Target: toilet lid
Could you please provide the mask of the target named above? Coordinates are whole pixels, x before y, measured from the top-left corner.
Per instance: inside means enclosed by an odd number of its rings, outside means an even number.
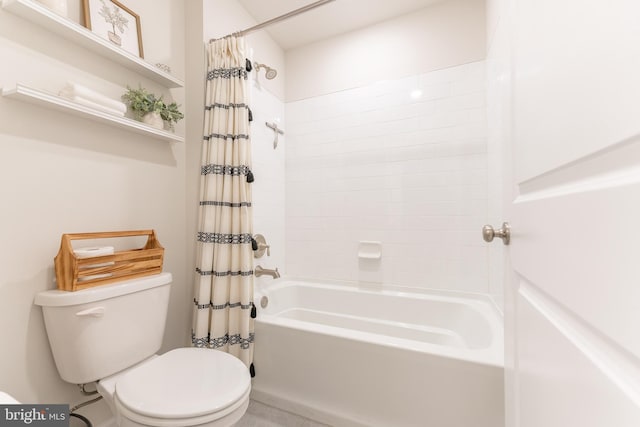
[[[143,415],[161,418],[188,418],[220,411],[233,404],[244,396],[250,388],[251,381],[247,367],[237,358],[224,352],[198,348],[181,348],[166,353],[123,375],[116,383],[116,395],[119,401],[130,410]]]

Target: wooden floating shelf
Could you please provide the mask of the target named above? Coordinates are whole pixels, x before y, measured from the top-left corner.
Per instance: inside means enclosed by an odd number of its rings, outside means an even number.
[[[43,5],[31,0],[3,0],[2,8],[7,11],[37,24],[48,30],[61,36],[104,57],[163,85],[169,88],[184,87],[184,81],[179,79],[138,57],[124,50],[80,25],[55,13]]]
[[[164,130],[154,128],[143,123],[126,117],[121,117],[90,108],[67,99],[47,92],[25,86],[21,84],[17,84],[15,88],[8,89],[2,88],[2,96],[11,99],[27,102],[47,108],[58,110],[81,117],[128,130],[132,132],[144,135],[165,141],[176,142],[184,142],[184,137],[175,134]]]

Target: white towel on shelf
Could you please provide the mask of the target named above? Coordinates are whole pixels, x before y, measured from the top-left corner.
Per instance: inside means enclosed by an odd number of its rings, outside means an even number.
[[[90,247],[74,249],[75,256],[79,259],[83,259],[114,254],[114,247],[110,246],[105,246],[103,247]],[[96,279],[112,277],[112,273],[103,273],[84,277],[78,278],[78,282],[82,282]],[[80,270],[86,270],[86,269],[103,267],[116,264],[113,262],[107,262],[105,263],[100,263],[83,266]]]
[[[96,104],[102,105],[108,108],[122,112],[124,114],[127,110],[127,106],[123,102],[114,99],[74,82],[67,82],[66,86],[62,90],[70,96],[75,96],[92,102]]]
[[[70,100],[74,102],[89,108],[121,117],[124,117],[125,113],[119,110],[113,109],[102,104],[99,104],[92,101],[79,96],[77,96],[63,90],[59,94],[60,96]]]

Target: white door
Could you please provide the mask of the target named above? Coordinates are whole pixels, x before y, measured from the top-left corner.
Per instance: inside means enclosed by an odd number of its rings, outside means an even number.
[[[508,213],[512,234],[509,249],[512,279],[506,302],[508,427],[640,427],[640,0],[515,0],[512,19],[512,121],[513,179],[516,194]]]

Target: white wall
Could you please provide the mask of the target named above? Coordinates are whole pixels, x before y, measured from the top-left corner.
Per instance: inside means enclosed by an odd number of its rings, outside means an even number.
[[[32,306],[34,295],[40,291],[53,288],[53,262],[63,233],[154,228],[165,250],[165,270],[174,274],[170,312],[163,350],[186,344],[190,319],[189,302],[191,290],[186,280],[185,259],[185,144],[163,142],[59,112],[0,97],[0,171],[2,207],[0,215],[0,324],[3,342],[0,352],[0,390],[8,392],[23,402],[74,403],[85,400],[73,385],[64,383],[59,378],[50,352],[40,308]],[[0,9],[0,86],[10,86],[18,82],[57,92],[67,80],[73,80],[118,98],[126,85],[142,85],[184,104],[183,89],[167,90],[93,53],[7,12]],[[176,76],[184,77],[184,5],[178,0],[143,1],[129,0],[125,4],[141,16],[145,56],[151,63],[162,62],[168,64]],[[79,17],[78,9],[73,9],[70,16]],[[184,121],[176,130],[183,133]]]
[[[485,2],[475,0],[452,0],[433,5],[417,12],[307,46],[287,51],[286,113],[288,128],[287,167],[287,272],[293,275],[322,279],[369,281],[421,287],[489,293],[487,251],[479,232],[487,217],[487,180],[485,88]],[[357,245],[360,240],[383,241],[382,262],[358,261]],[[422,98],[412,100],[410,93],[422,89]]]
[[[374,83],[380,80],[410,76],[465,63],[478,61],[485,58],[485,0],[449,0],[400,17],[309,45],[287,51],[286,58],[287,79],[286,84],[286,101],[292,101]]]
[[[486,184],[485,63],[481,61],[400,79],[391,80],[286,104],[288,129],[287,162],[287,270],[291,275],[323,279],[368,281],[427,288],[488,293],[486,247],[478,232],[486,219]],[[358,241],[382,241],[381,261],[360,261],[357,256]],[[418,89],[423,92],[416,100],[410,95]]]
[[[263,87],[255,85],[255,79],[250,80],[252,87],[252,99],[251,103],[254,116],[252,128],[253,170],[256,180],[253,185],[252,193],[254,208],[254,232],[263,234],[271,248],[271,255],[255,260],[253,264],[271,269],[278,268],[281,274],[285,274],[286,259],[285,226],[285,154],[288,141],[287,135],[279,137],[277,149],[273,149],[274,132],[266,126],[264,122],[277,123],[280,128],[287,129],[287,122],[285,118],[285,103]],[[272,280],[268,275],[255,279],[255,283],[258,288],[262,283]]]

